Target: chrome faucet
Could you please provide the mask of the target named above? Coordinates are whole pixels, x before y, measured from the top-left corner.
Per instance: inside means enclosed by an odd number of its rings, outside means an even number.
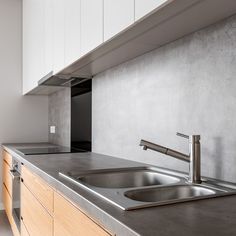
[[[189,175],[188,182],[193,183],[201,183],[201,161],[200,140],[200,135],[192,135],[190,136],[179,133],[176,133],[176,135],[185,138],[189,140],[189,155],[184,154],[179,152],[165,147],[157,144],[155,144],[145,140],[141,140],[140,142],[140,146],[143,146],[143,150],[147,150],[148,149],[162,153],[173,157],[178,159],[189,163]]]

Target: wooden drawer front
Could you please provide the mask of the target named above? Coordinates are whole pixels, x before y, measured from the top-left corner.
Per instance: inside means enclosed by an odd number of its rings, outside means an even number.
[[[10,168],[8,164],[4,161],[3,162],[3,182],[5,186],[6,187],[8,192],[9,192],[10,196],[12,196],[12,178],[10,174]]]
[[[12,200],[4,184],[3,186],[3,202],[6,213],[10,223],[11,224],[13,219],[12,218]]]
[[[44,181],[39,177],[34,174],[29,170],[26,167],[22,166],[22,172],[21,172],[24,183],[28,188],[34,195],[39,201],[48,211],[51,215],[53,212],[53,189]]]
[[[14,236],[20,236],[19,232],[15,223],[12,216],[12,199],[9,194],[4,184],[3,186],[3,202],[6,213],[12,229],[13,233]]]
[[[8,152],[4,150],[3,153],[3,160],[5,160],[7,164],[11,167],[12,165],[12,157]]]
[[[52,236],[53,234],[53,219],[50,215],[34,196],[28,189],[24,184],[21,184],[21,215],[26,228],[29,234],[29,235],[36,236]]]
[[[16,224],[15,223],[13,219],[12,221],[11,228],[13,232],[13,235],[16,236],[20,236],[20,234]]]
[[[55,192],[54,195],[54,236],[94,236],[94,235],[99,236],[108,236],[110,235],[97,224],[93,221],[67,200],[59,194]]]
[[[21,236],[30,236],[22,220],[21,221]]]

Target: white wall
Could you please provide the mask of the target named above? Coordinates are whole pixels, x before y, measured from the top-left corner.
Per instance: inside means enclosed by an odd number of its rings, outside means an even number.
[[[22,48],[22,0],[0,0],[0,143],[13,142],[35,142],[48,141],[48,101],[47,97],[33,96],[22,96]],[[0,183],[2,182],[2,171],[0,167]],[[0,194],[0,208],[2,205],[2,197]],[[2,158],[0,158],[0,166],[2,166]],[[1,189],[2,184],[0,184],[0,192],[2,192]]]

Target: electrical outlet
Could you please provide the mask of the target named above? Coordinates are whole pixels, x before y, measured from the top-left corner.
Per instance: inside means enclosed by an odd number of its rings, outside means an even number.
[[[56,127],[54,126],[50,126],[50,132],[51,134],[55,134],[56,132]]]

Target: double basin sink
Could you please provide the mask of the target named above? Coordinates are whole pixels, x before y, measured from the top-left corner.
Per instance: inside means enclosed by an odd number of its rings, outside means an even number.
[[[124,210],[130,210],[161,205],[197,200],[228,195],[236,193],[236,185],[227,182],[212,180],[214,179],[203,179],[202,184],[190,184],[187,180],[184,174],[160,168],[144,167],[132,168],[112,169],[88,171],[83,173],[68,172],[66,173],[60,173],[61,176],[93,193]]]

